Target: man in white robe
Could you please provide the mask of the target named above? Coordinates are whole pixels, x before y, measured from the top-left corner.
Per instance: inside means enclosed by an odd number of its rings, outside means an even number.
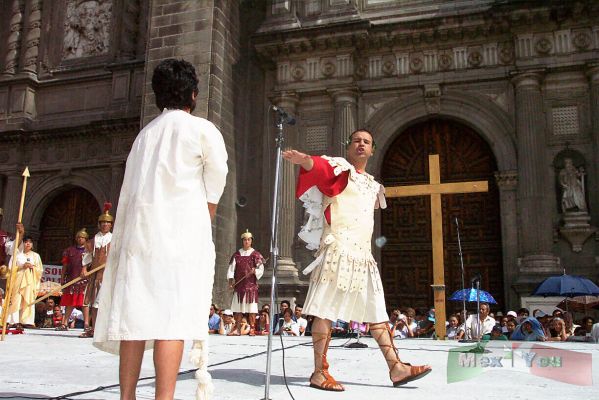
[[[94,345],[103,350],[120,354],[120,383],[122,399],[134,399],[144,350],[154,346],[154,362],[156,370],[156,399],[173,398],[185,340],[194,340],[192,360],[199,368],[196,376],[200,382],[196,398],[209,398],[212,387],[206,367],[208,310],[211,303],[215,263],[215,249],[212,239],[211,222],[215,216],[218,202],[224,190],[227,171],[227,153],[222,135],[211,122],[191,115],[198,92],[198,82],[193,65],[183,60],[168,59],[161,62],[153,72],[152,83],[157,105],[162,112],[139,133],[129,154],[119,200],[110,252],[99,297],[98,321],[95,327]]]

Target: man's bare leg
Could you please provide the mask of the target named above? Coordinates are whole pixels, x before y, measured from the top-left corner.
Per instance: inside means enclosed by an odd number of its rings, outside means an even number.
[[[120,348],[119,379],[121,391],[120,396],[120,400],[135,400],[137,383],[139,378],[141,365],[145,346],[145,341],[121,341]]]
[[[156,340],[154,351],[154,362],[156,373],[156,387],[155,400],[172,400],[174,397],[175,388],[182,357],[184,345],[184,341],[180,340]]]
[[[328,371],[329,364],[328,364],[326,356],[330,339],[331,329],[331,321],[326,319],[315,317],[312,326],[312,336],[314,356],[314,371],[310,379],[311,386],[326,390],[335,391],[343,391],[344,389],[342,385],[335,381],[335,379],[331,377]]]
[[[74,306],[67,306],[65,312],[65,313],[63,316],[62,325],[65,325],[63,326],[68,327],[68,321],[71,315],[74,308]]]
[[[84,329],[90,327],[90,322],[89,307],[87,306],[83,306],[82,309],[82,311],[84,319]]]
[[[92,331],[96,324],[96,320],[98,311],[98,308],[92,307],[90,305],[91,311],[91,318],[90,325],[89,325],[92,329]]]

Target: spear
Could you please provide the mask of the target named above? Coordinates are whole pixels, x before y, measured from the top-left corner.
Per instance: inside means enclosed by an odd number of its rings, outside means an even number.
[[[7,282],[5,301],[1,316],[2,326],[2,332],[0,341],[4,341],[5,336],[7,329],[7,321],[10,304],[14,290],[16,275],[16,256],[17,249],[22,238],[19,230],[17,230],[13,247],[11,262],[11,268],[9,278]],[[21,196],[18,217],[18,223],[22,223],[22,218],[24,206],[27,183],[27,179],[31,176],[27,166],[22,174],[23,180]]]
[[[66,288],[82,280],[82,279],[86,279],[93,274],[98,271],[104,268],[105,268],[106,264],[102,264],[88,272],[86,277],[78,277],[68,282],[51,292],[37,299],[31,303],[26,306],[28,307],[34,305],[52,296],[54,291],[61,291]]]

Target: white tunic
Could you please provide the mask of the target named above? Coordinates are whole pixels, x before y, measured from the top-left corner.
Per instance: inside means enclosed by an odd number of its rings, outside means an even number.
[[[218,203],[224,189],[227,171],[227,155],[223,139],[217,128],[210,122],[180,110],[165,110],[138,134],[129,154],[119,200],[112,241],[99,302],[98,320],[95,327],[94,345],[103,350],[118,353],[120,340],[147,340],[146,348],[152,347],[153,339],[174,340],[205,340],[208,335],[207,326],[212,295],[215,263],[215,251],[207,202]]]
[[[353,166],[343,158],[334,158],[323,156],[334,170],[335,176],[349,170],[348,184],[343,192],[333,197],[324,196],[315,186],[310,189],[299,199],[306,203],[311,219],[300,233],[300,237],[308,242],[308,248],[314,248],[316,238],[320,241],[316,260],[304,270],[304,274],[311,273],[310,284],[303,313],[334,321],[337,320],[376,323],[388,321],[386,309],[383,288],[377,265],[371,253],[371,242],[374,224],[374,208],[385,208],[384,189],[371,175],[357,172]],[[323,212],[329,205],[331,213],[331,226],[323,218]]]

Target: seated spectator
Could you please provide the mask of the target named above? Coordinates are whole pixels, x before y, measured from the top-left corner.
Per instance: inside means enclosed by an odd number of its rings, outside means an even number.
[[[284,300],[280,302],[280,306],[279,313],[275,314],[273,322],[273,333],[275,333],[280,330],[280,324],[283,319],[283,314],[285,310],[286,309],[290,309],[290,303],[288,300]],[[295,322],[295,316],[292,315],[292,318]]]
[[[595,343],[599,343],[599,323],[597,323],[593,325],[591,331],[591,340]]]
[[[256,332],[256,335],[268,335],[269,331],[270,321],[270,317],[267,311],[263,308],[260,312],[257,321],[258,328]]]
[[[221,319],[218,314],[218,309],[216,305],[215,304],[211,304],[209,313],[208,330],[209,334],[218,334],[219,332]]]
[[[508,319],[509,320],[516,320],[518,317],[517,313],[514,311],[508,311],[506,315],[506,316]]]
[[[558,317],[552,319],[549,331],[549,334],[547,338],[548,341],[566,341],[570,335],[567,334],[566,329],[565,323],[563,319]]]
[[[586,336],[586,335],[590,336],[595,322],[593,318],[589,316],[586,316],[582,318],[580,328],[582,332],[581,336]]]
[[[568,312],[569,311],[565,311],[563,312],[562,313],[562,318],[564,321],[565,325],[566,333],[568,336],[572,336],[574,333],[575,328],[579,327],[573,323],[573,318],[572,313]]]
[[[401,311],[399,309],[395,309],[389,314],[389,318],[388,322],[390,330],[393,332],[397,324],[399,316],[401,315]]]
[[[276,334],[280,335],[289,336],[300,336],[299,328],[299,324],[292,319],[293,313],[290,308],[286,308],[283,312],[283,320],[279,330]]]
[[[473,314],[469,316],[465,323],[465,334],[466,338],[475,340],[482,339],[482,335],[490,334],[493,328],[496,324],[496,322],[493,318],[489,316],[489,303],[480,303],[479,312],[479,321],[477,321],[477,315]]]
[[[515,318],[514,319],[510,319],[506,324],[506,332],[504,332],[505,336],[510,340],[511,340],[511,337],[517,326]]]
[[[52,326],[55,328],[59,327],[63,324],[62,323],[63,316],[61,307],[59,305],[55,305],[53,311],[52,322]]]
[[[68,324],[68,328],[71,329],[83,329],[84,325],[84,316],[82,311],[77,307],[73,307],[71,314],[69,317]]]
[[[497,325],[493,327],[491,332],[489,336],[489,340],[502,340],[506,341],[508,340],[507,336],[503,334],[502,329],[500,325]]]
[[[533,317],[537,319],[541,324],[545,332],[545,333],[547,337],[550,327],[552,318],[550,315],[539,309],[535,309],[533,312]]]
[[[458,336],[459,328],[460,325],[459,320],[459,316],[454,314],[449,317],[446,332],[447,339],[452,340],[457,340]]]
[[[417,324],[415,320],[415,310],[412,308],[408,308],[405,310],[405,314],[400,314],[392,331],[393,336],[401,339],[408,338],[412,338],[415,336],[415,332],[417,328]]]
[[[417,325],[416,329],[414,331],[414,337],[423,338],[430,338],[433,336],[435,327],[434,324],[435,320],[433,316],[430,315],[430,311],[426,312],[428,311],[422,309],[418,309],[415,313],[415,321]]]
[[[304,336],[306,331],[307,323],[308,323],[306,319],[302,317],[302,315],[303,305],[299,304],[297,304],[294,311],[294,315],[299,327],[300,336]]]
[[[235,323],[233,317],[233,312],[229,309],[227,309],[222,312],[222,316],[219,328],[219,334],[223,335],[227,335],[235,334]]]
[[[530,316],[530,313],[528,309],[526,308],[522,308],[517,311],[517,323],[520,324],[527,318]]]
[[[520,324],[516,328],[511,336],[510,340],[527,341],[545,341],[546,339],[545,333],[543,328],[540,322],[536,318],[532,317],[528,317]]]
[[[244,314],[238,313],[243,316],[238,320],[238,321],[235,328],[240,336],[247,335],[249,335],[251,328],[250,324],[248,322],[247,318],[242,315]]]
[[[331,326],[332,332],[332,336],[346,336],[349,330],[349,323],[341,320],[337,320],[332,322]]]

